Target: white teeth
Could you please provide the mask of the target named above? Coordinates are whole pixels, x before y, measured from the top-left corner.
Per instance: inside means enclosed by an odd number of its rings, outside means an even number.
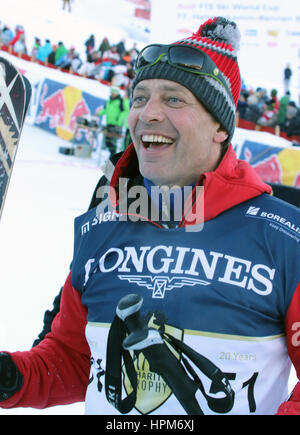
[[[170,138],[165,137],[160,135],[143,135],[142,137],[142,141],[144,142],[148,142],[155,143],[153,142],[169,143],[173,143],[173,140]]]

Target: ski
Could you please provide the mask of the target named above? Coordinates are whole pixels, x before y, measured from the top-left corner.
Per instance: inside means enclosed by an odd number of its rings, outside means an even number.
[[[0,57],[0,220],[1,217],[10,179],[12,172],[20,137],[31,95],[31,85],[27,78],[22,75],[11,62],[4,58]]]

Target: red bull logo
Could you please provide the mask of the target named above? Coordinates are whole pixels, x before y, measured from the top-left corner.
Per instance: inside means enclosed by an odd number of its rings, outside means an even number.
[[[55,129],[58,136],[66,140],[72,140],[76,127],[76,119],[90,113],[89,108],[83,98],[81,90],[68,86],[57,90],[46,97],[49,92],[47,83],[44,83],[40,101],[41,109],[36,118],[35,123],[38,124],[49,122],[49,129]]]
[[[297,186],[300,187],[300,148],[294,147],[289,147],[284,149],[278,153],[278,160],[280,164],[282,172],[282,176],[281,180],[282,184],[293,186]]]
[[[44,84],[43,90],[40,103],[42,107],[41,111],[38,115],[36,119],[36,123],[41,123],[45,122],[49,117],[49,124],[50,128],[54,128],[64,125],[65,102],[63,96],[63,91],[59,90],[50,95],[49,97],[45,98],[45,96],[48,92],[48,88],[47,84]]]
[[[70,121],[68,126],[71,131],[74,131],[76,127],[76,120],[78,117],[82,117],[90,112],[84,100],[80,100],[76,105],[70,117]]]
[[[266,182],[277,183],[281,183],[281,170],[280,163],[279,163],[277,155],[272,155],[272,156],[255,164],[252,165],[255,170],[256,173],[260,176],[262,180]]]
[[[294,147],[288,147],[279,149],[266,146],[263,152],[261,146],[255,153],[255,148],[245,147],[244,152],[245,160],[248,161],[263,181],[277,184],[281,184],[289,186],[295,186],[300,187],[300,148]],[[263,158],[262,155],[264,155],[268,152],[268,157]]]

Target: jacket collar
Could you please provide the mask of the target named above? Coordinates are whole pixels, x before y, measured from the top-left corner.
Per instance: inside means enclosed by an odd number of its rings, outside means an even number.
[[[191,212],[196,206],[198,201],[204,200],[204,221],[211,220],[223,212],[243,202],[265,193],[271,194],[272,190],[270,186],[261,181],[261,180],[252,167],[245,161],[238,159],[231,144],[230,144],[225,154],[217,168],[213,171],[200,174],[196,186],[204,186],[204,193],[193,198],[189,198],[191,205]],[[138,159],[132,143],[121,155],[117,160],[115,165],[110,161],[107,165],[105,173],[106,177],[110,180],[110,186],[117,191],[120,178],[128,179],[128,186],[142,183],[142,178],[139,170]],[[189,225],[188,219],[185,219],[181,225]]]

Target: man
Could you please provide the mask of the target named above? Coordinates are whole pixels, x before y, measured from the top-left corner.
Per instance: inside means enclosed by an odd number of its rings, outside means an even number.
[[[67,49],[62,41],[59,41],[58,44],[57,48],[55,52],[55,65],[58,66],[60,65],[60,62],[63,57],[68,53],[68,49]]]
[[[240,90],[240,76],[236,56],[239,34],[235,24],[221,17],[206,21],[191,37],[167,46],[152,45],[142,50],[137,59],[129,123],[133,144],[109,162],[96,194],[97,206],[75,220],[75,243],[72,270],[63,288],[60,311],[53,321],[51,332],[29,352],[2,353],[0,360],[0,405],[5,408],[17,406],[47,407],[86,399],[86,413],[95,414],[131,413],[136,414],[250,414],[299,413],[299,383],[288,400],[287,384],[291,363],[299,370],[299,323],[300,271],[299,248],[300,230],[298,209],[271,196],[271,188],[260,181],[247,162],[238,161],[230,143],[235,127],[235,112]],[[164,196],[156,197],[157,188],[162,192],[180,193],[167,204]],[[178,217],[178,202],[183,197],[181,213]],[[149,195],[141,201],[145,188]]]
[[[70,0],[63,0],[63,5],[62,9],[65,10],[65,8],[68,8],[68,11],[71,12],[71,4]]]
[[[289,91],[290,89],[290,84],[292,75],[292,71],[290,66],[288,63],[284,69],[284,91],[285,93]]]
[[[124,118],[123,114],[124,110],[122,97],[121,97],[119,88],[112,85],[109,99],[106,103],[103,109],[102,109],[97,113],[99,117],[106,116],[106,125],[104,129],[105,144],[111,155],[116,153],[117,139],[121,137],[122,133],[122,127],[124,123]]]

